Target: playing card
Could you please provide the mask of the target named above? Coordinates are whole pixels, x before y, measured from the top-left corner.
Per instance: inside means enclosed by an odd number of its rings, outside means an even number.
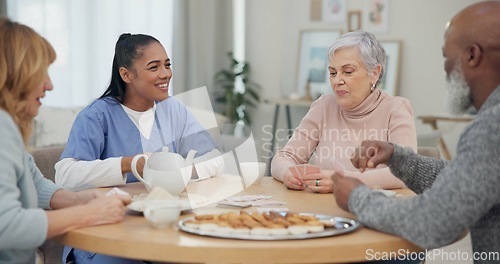
[[[306,175],[306,168],[307,164],[301,164],[296,166],[299,166],[297,167],[299,171],[301,177],[305,175]]]
[[[116,187],[114,187],[114,188],[107,192],[105,196],[118,195],[130,195],[130,194]]]
[[[379,192],[383,194],[388,197],[392,197],[396,195],[396,192],[395,191],[387,190],[376,190],[374,191]]]
[[[257,201],[252,201],[251,204],[253,206],[272,206],[281,205],[285,205],[286,203],[280,201],[270,200],[261,200]]]
[[[301,179],[301,172],[299,168],[300,165],[296,165],[288,168],[292,171],[292,174],[299,179]]]
[[[288,167],[288,168],[290,172],[291,172],[293,176],[299,178],[299,176],[298,172],[295,168],[295,166],[292,166]]]
[[[250,202],[260,200],[266,200],[272,198],[272,196],[258,195],[244,195],[240,196],[234,196],[224,199],[228,201],[239,202]]]
[[[238,202],[234,201],[222,200],[217,203],[217,206],[222,207],[238,207],[243,208],[250,207],[252,204],[249,202]]]
[[[306,163],[305,170],[305,174],[313,174],[320,173],[321,171],[321,167],[313,165],[307,164]]]

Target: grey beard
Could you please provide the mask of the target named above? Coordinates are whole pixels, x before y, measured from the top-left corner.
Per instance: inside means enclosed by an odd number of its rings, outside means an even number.
[[[447,82],[447,89],[446,108],[447,112],[452,115],[461,115],[465,114],[472,105],[470,97],[470,88],[466,82],[460,70],[459,69],[459,65],[456,66]]]

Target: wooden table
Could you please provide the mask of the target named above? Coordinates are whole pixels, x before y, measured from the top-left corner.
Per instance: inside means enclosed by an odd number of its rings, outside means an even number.
[[[459,122],[469,122],[473,120],[474,116],[470,115],[459,116],[439,115],[428,115],[424,116],[420,116],[417,118],[421,119],[424,124],[430,124],[433,130],[438,130],[437,121]],[[440,137],[439,142],[441,148],[443,152],[444,157],[448,160],[451,160],[451,156],[447,147],[442,137]]]
[[[325,263],[363,261],[367,256],[366,252],[369,248],[375,252],[397,252],[398,250],[421,251],[418,247],[401,238],[362,227],[352,233],[331,237],[302,240],[274,241],[250,241],[216,238],[200,236],[179,231],[176,227],[165,229],[152,229],[140,213],[128,213],[122,223],[102,226],[83,228],[71,231],[66,234],[55,238],[57,242],[90,251],[129,258],[157,261],[208,263]],[[354,218],[353,215],[338,208],[331,194],[320,194],[289,190],[281,183],[270,177],[265,177],[260,185],[254,185],[244,190],[244,194],[259,194],[272,195],[273,199],[286,202],[288,207],[291,211],[333,215]],[[146,191],[141,183],[133,183],[118,187],[133,194],[137,194]],[[207,181],[203,182],[190,183],[192,191],[204,192],[215,186]],[[220,213],[218,207],[208,206],[202,208],[194,209],[194,213]],[[412,191],[406,190],[399,190],[404,195],[410,195]],[[181,218],[191,216],[193,212],[188,210]]]

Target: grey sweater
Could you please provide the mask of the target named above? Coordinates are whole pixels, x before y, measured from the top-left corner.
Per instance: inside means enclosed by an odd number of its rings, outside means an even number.
[[[402,180],[407,186],[419,195],[407,198],[390,198],[372,191],[365,186],[356,187],[349,197],[349,210],[357,215],[359,220],[366,226],[400,236],[423,248],[434,248],[446,245],[457,239],[465,231],[469,228],[474,252],[495,252],[499,254],[500,246],[500,85],[488,98],[473,121],[464,131],[459,139],[456,158],[450,162],[442,161],[418,155],[409,149],[395,146],[394,153],[388,165],[392,173]],[[481,262],[500,262],[498,259]]]
[[[53,193],[60,188],[49,180],[44,178],[36,166],[32,157],[26,151],[18,128],[14,123],[11,117],[4,111],[0,109],[0,263],[16,264],[21,263],[35,263],[35,248],[45,241],[48,228],[48,220],[46,214],[42,208],[49,209]]]

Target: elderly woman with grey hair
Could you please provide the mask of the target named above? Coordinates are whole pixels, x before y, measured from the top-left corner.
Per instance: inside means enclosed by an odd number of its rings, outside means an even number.
[[[416,150],[417,143],[413,112],[409,101],[403,98],[390,96],[378,88],[383,76],[386,59],[386,54],[383,47],[373,34],[362,31],[344,33],[332,44],[328,54],[328,70],[330,74],[330,83],[334,94],[323,95],[312,104],[309,111],[303,119],[284,148],[278,151],[271,164],[273,177],[282,182],[290,189],[310,191],[320,193],[328,193],[333,191],[333,183],[330,177],[335,167],[344,166],[346,176],[358,178],[367,185],[387,189],[404,187],[403,183],[391,174],[390,170],[383,166],[361,173],[351,164],[350,159],[355,149],[362,141],[366,139],[388,141]],[[321,171],[300,165],[308,163],[321,167]],[[298,164],[299,170],[294,169]]]

